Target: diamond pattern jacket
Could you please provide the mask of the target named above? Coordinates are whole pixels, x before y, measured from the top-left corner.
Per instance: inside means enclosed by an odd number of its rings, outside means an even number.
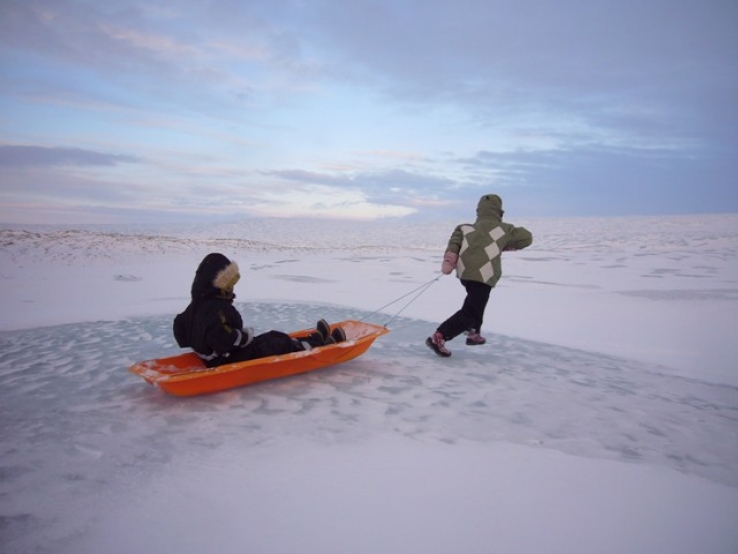
[[[532,243],[532,233],[523,227],[518,227],[502,221],[503,211],[501,198],[495,194],[483,195],[477,206],[477,218],[474,224],[462,224],[457,226],[450,237],[446,250],[445,260],[454,260],[457,278],[479,282],[494,287],[502,276],[501,255],[503,251],[524,249]]]

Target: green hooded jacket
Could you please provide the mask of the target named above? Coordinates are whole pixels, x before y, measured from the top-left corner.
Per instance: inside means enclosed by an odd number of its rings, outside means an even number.
[[[456,270],[458,278],[482,283],[494,287],[502,275],[501,262],[501,253],[505,250],[517,250],[525,248],[532,243],[532,234],[527,229],[503,222],[502,198],[495,194],[481,196],[477,208],[477,219],[474,224],[462,224],[456,227],[448,242],[447,251],[458,255]]]

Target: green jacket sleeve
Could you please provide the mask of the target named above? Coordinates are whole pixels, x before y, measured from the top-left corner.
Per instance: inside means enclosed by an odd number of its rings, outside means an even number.
[[[511,236],[508,242],[508,247],[510,246],[514,249],[519,250],[527,247],[531,245],[533,240],[532,233],[523,227],[514,227],[511,233]]]
[[[456,254],[460,252],[463,239],[463,233],[461,229],[461,226],[457,226],[453,232],[450,238],[446,248],[446,252],[452,252]]]

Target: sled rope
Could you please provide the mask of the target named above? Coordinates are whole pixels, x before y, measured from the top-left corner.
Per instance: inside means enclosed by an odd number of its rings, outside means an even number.
[[[361,321],[400,301],[415,293],[415,296],[409,301],[384,324],[383,327],[387,328],[388,325],[396,318],[409,306],[416,300],[437,281],[443,276],[443,273],[430,281],[395,299],[359,320]]]

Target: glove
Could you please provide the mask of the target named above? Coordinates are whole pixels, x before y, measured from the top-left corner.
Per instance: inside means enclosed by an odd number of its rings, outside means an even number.
[[[450,251],[446,251],[444,255],[442,266],[441,270],[444,275],[450,274],[456,267],[458,260],[458,254]]]

